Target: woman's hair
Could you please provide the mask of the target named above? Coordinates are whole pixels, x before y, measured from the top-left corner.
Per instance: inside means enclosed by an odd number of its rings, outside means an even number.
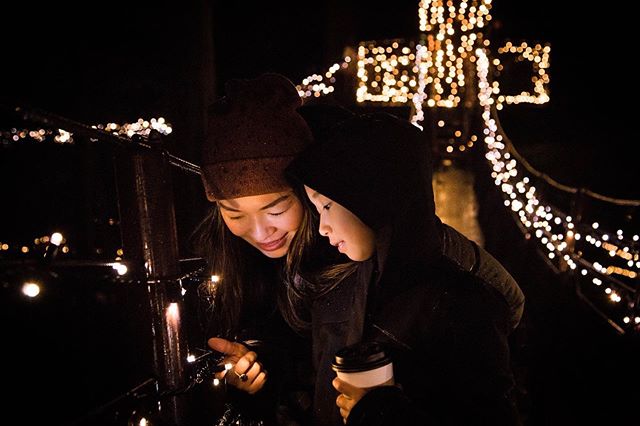
[[[209,332],[229,338],[236,338],[246,324],[243,323],[243,314],[249,310],[264,309],[270,305],[262,302],[273,296],[273,269],[269,264],[269,259],[239,237],[233,235],[223,220],[217,203],[213,203],[207,215],[194,232],[196,251],[206,260],[207,275],[218,277],[216,282],[207,279],[200,286],[199,293],[207,303],[205,307],[204,327],[216,327]]]
[[[307,332],[311,326],[309,312],[313,299],[320,297],[333,289],[356,269],[357,263],[349,260],[339,259],[334,248],[327,244],[326,239],[318,237],[318,215],[308,199],[304,190],[301,185],[294,185],[294,193],[301,201],[303,209],[303,218],[289,249],[286,260],[283,278],[284,285],[279,287],[278,302],[283,317],[292,328],[299,332]]]
[[[218,281],[205,280],[200,286],[199,294],[206,303],[203,320],[209,332],[235,339],[251,318],[260,318],[273,312],[278,305],[282,316],[292,328],[300,332],[310,329],[310,320],[307,311],[313,298],[326,293],[353,270],[351,263],[330,264],[330,257],[335,257],[334,252],[318,253],[317,248],[322,245],[317,236],[315,211],[307,200],[306,195],[300,187],[296,187],[293,192],[303,206],[303,217],[290,246],[284,261],[270,259],[241,238],[232,234],[224,222],[217,203],[213,203],[208,214],[194,232],[196,251],[206,259],[208,276],[217,275]],[[299,285],[303,280],[307,285]]]

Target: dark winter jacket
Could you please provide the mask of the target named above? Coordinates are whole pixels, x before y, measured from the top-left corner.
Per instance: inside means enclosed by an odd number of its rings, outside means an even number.
[[[326,140],[313,145],[289,166],[290,176],[347,208],[376,232],[377,244],[375,257],[359,264],[357,271],[337,286],[335,290],[314,301],[312,309],[314,359],[318,367],[315,401],[317,424],[337,425],[341,422],[335,402],[337,394],[330,384],[335,374],[329,368],[336,349],[359,341],[376,340],[385,344],[392,358],[397,387],[376,388],[367,393],[352,410],[347,424],[368,425],[429,424],[464,425],[513,425],[519,423],[512,396],[514,381],[511,373],[507,337],[521,316],[522,295],[510,275],[487,253],[474,246],[457,232],[443,225],[435,214],[428,146],[424,142],[422,132],[404,121],[387,114],[372,114],[347,120],[327,134]]]

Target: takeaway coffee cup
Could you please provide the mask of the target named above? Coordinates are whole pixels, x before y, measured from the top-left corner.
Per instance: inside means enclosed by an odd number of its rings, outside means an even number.
[[[344,347],[335,353],[335,360],[331,367],[336,371],[338,378],[348,383],[361,388],[367,388],[377,386],[393,384],[393,365],[382,345],[377,342],[364,342]]]

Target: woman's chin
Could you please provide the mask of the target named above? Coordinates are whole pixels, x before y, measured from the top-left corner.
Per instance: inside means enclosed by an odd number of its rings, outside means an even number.
[[[287,253],[289,246],[290,245],[286,244],[284,246],[277,249],[276,250],[268,251],[258,248],[259,251],[266,256],[270,258],[279,258],[284,257]]]

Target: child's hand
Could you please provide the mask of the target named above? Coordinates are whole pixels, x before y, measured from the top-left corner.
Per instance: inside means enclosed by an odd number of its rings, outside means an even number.
[[[369,389],[359,388],[341,380],[337,377],[333,380],[332,384],[336,390],[341,394],[336,399],[336,405],[339,407],[341,416],[343,417],[343,421],[346,422],[350,412],[357,402],[367,393]]]

